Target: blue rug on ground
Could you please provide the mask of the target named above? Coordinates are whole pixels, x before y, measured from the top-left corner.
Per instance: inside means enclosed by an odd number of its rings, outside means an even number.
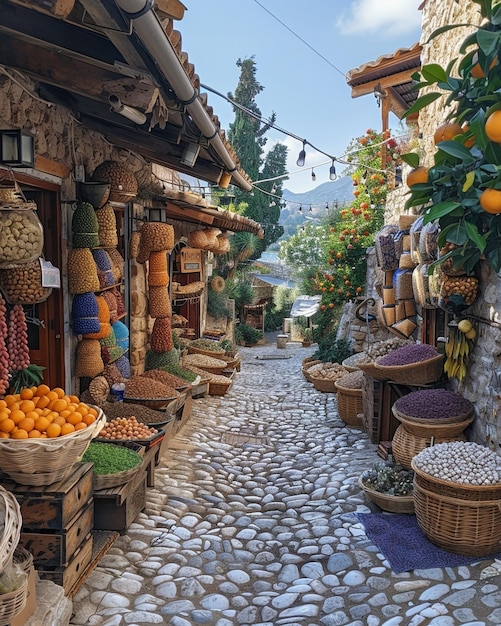
[[[456,554],[443,549],[430,542],[424,534],[419,526],[415,515],[401,514],[375,514],[357,513],[357,517],[364,527],[367,537],[378,547],[390,564],[396,574],[416,569],[424,569],[450,567],[457,567],[463,565],[468,565],[488,559],[501,558],[501,553],[482,557]]]

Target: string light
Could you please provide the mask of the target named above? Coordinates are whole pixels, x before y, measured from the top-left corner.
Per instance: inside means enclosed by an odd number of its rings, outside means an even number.
[[[336,161],[333,158],[331,166],[329,170],[329,177],[332,181],[337,179],[337,175],[335,166],[334,162]]]
[[[312,167],[311,177],[312,181],[316,181],[316,175]]]
[[[302,210],[302,206],[301,204],[298,210],[298,212],[300,212],[301,214]]]
[[[303,146],[300,152],[299,153],[296,163],[296,165],[300,167],[304,166],[305,162],[306,154],[305,148],[306,142],[307,141],[303,140]]]

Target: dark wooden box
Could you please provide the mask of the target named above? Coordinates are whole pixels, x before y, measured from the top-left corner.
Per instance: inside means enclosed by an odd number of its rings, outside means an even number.
[[[33,556],[35,568],[41,568],[67,566],[85,539],[92,530],[94,522],[94,505],[92,497],[85,506],[71,522],[67,528],[59,530],[44,530],[32,531],[23,527],[20,538],[20,545],[30,552]]]
[[[49,567],[37,568],[40,578],[51,580],[58,585],[63,587],[65,591],[65,595],[69,596],[72,589],[78,582],[80,578],[92,560],[93,552],[93,536],[90,532],[84,539],[81,545],[77,550],[68,564],[65,566],[50,568]]]
[[[130,481],[124,485],[113,488],[96,491],[94,494],[94,530],[114,530],[122,533],[126,531],[130,525],[144,508],[146,503],[146,484],[147,476],[145,471],[139,471],[137,475]]]
[[[46,529],[58,530],[65,529],[86,504],[92,496],[93,488],[93,465],[89,463],[76,463],[70,474],[60,482],[44,486],[28,486],[16,484],[3,474],[0,478],[0,483],[15,496],[19,503],[21,511],[23,528],[27,528],[31,531]]]

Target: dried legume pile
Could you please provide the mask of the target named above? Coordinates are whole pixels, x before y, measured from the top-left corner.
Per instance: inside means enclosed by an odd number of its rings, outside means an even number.
[[[217,342],[213,341],[214,340],[199,338],[201,339],[195,339],[190,342],[189,346],[196,348],[205,350],[210,351],[215,353],[224,354],[224,349],[219,346]]]
[[[82,457],[82,462],[91,462],[94,464],[93,471],[95,475],[102,475],[113,474],[129,470],[139,465],[142,461],[142,457],[136,452],[124,446],[92,441]]]
[[[361,371],[354,371],[356,372],[351,372],[343,376],[337,380],[338,385],[350,389],[361,389],[363,383],[364,377],[364,373]]]
[[[414,462],[417,468],[430,475],[443,480],[466,485],[489,485],[501,483],[501,457],[489,449],[474,442],[463,442],[457,441],[438,444],[425,449],[414,457]]]
[[[142,376],[134,376],[125,381],[125,398],[132,398],[155,399],[173,398],[179,395],[175,389],[164,384],[156,380]]]
[[[137,421],[143,424],[155,424],[165,422],[167,418],[165,411],[159,411],[136,403],[112,402],[105,402],[101,408],[109,420],[123,417],[128,418],[135,417]]]
[[[210,383],[226,384],[230,384],[231,380],[227,377],[222,375],[211,374]]]
[[[143,373],[142,376],[148,378],[155,380],[162,383],[167,386],[175,389],[188,386],[188,380],[181,378],[163,370],[159,369],[153,369],[155,370],[150,370]]]
[[[376,342],[369,347],[357,361],[357,363],[371,363],[380,357],[384,356],[393,351],[405,345],[412,343],[410,340],[406,340],[395,337],[385,340]]]
[[[376,362],[378,365],[385,366],[401,366],[426,361],[436,357],[438,353],[435,347],[428,344],[410,344],[397,349],[383,357],[378,358]]]
[[[113,440],[113,439],[126,440],[140,440],[149,439],[155,434],[159,432],[156,428],[149,427],[144,424],[139,422],[135,416],[129,417],[119,417],[108,421],[98,435],[99,438]]]
[[[201,368],[207,367],[216,368],[220,367],[225,368],[226,366],[226,361],[212,357],[207,355],[197,354],[189,354],[182,358],[182,366],[193,366]]]
[[[454,392],[442,389],[426,389],[413,392],[399,398],[394,404],[395,409],[401,413],[408,416],[419,419],[447,419],[465,414],[470,414],[473,410],[473,404],[468,400],[459,394]]]
[[[308,373],[315,378],[326,380],[338,381],[342,377],[349,372],[341,365],[337,363],[323,362],[324,363],[319,363],[308,368]]]

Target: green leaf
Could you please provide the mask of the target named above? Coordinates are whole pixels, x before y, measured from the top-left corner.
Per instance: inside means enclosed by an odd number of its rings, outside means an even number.
[[[426,214],[424,219],[424,223],[434,221],[444,216],[449,214],[456,209],[462,205],[458,202],[452,201],[445,201],[434,205],[428,210]]]
[[[475,171],[469,171],[466,176],[465,183],[463,184],[462,191],[465,192],[472,186],[475,179]]]
[[[473,32],[475,33],[472,33],[465,38],[460,48],[460,53],[463,54],[465,53],[466,49],[470,46],[474,44],[476,45],[477,43],[477,31]]]
[[[477,246],[481,253],[483,253],[485,249],[486,245],[486,238],[479,233],[478,229],[475,225],[470,222],[465,220],[466,231],[470,240]]]
[[[493,25],[497,26],[501,25],[501,5],[496,6],[498,7],[493,8],[492,14],[490,20]]]
[[[461,246],[468,241],[468,237],[464,223],[464,219],[452,225],[451,226],[447,233],[447,241],[456,245]]]
[[[473,163],[475,160],[470,151],[470,150],[458,142],[453,140],[443,141],[438,143],[437,146],[439,150],[462,161],[466,163]]]
[[[402,117],[404,119],[409,116],[419,111],[433,102],[442,96],[442,94],[437,92],[432,92],[424,95],[418,98],[410,108],[406,111]]]
[[[420,160],[419,158],[419,154],[415,153],[408,153],[401,155],[400,159],[413,168],[417,168],[419,165]]]
[[[433,40],[433,39],[439,35],[452,29],[454,29],[460,27],[471,27],[471,24],[448,24],[437,29],[431,34],[427,42],[428,43]]]
[[[484,53],[487,56],[495,52],[500,46],[501,42],[499,33],[480,29],[477,34],[477,38],[478,44],[480,48]]]
[[[423,76],[429,83],[442,82],[447,82],[448,78],[444,69],[440,65],[436,64],[430,64],[422,67],[421,72]]]

